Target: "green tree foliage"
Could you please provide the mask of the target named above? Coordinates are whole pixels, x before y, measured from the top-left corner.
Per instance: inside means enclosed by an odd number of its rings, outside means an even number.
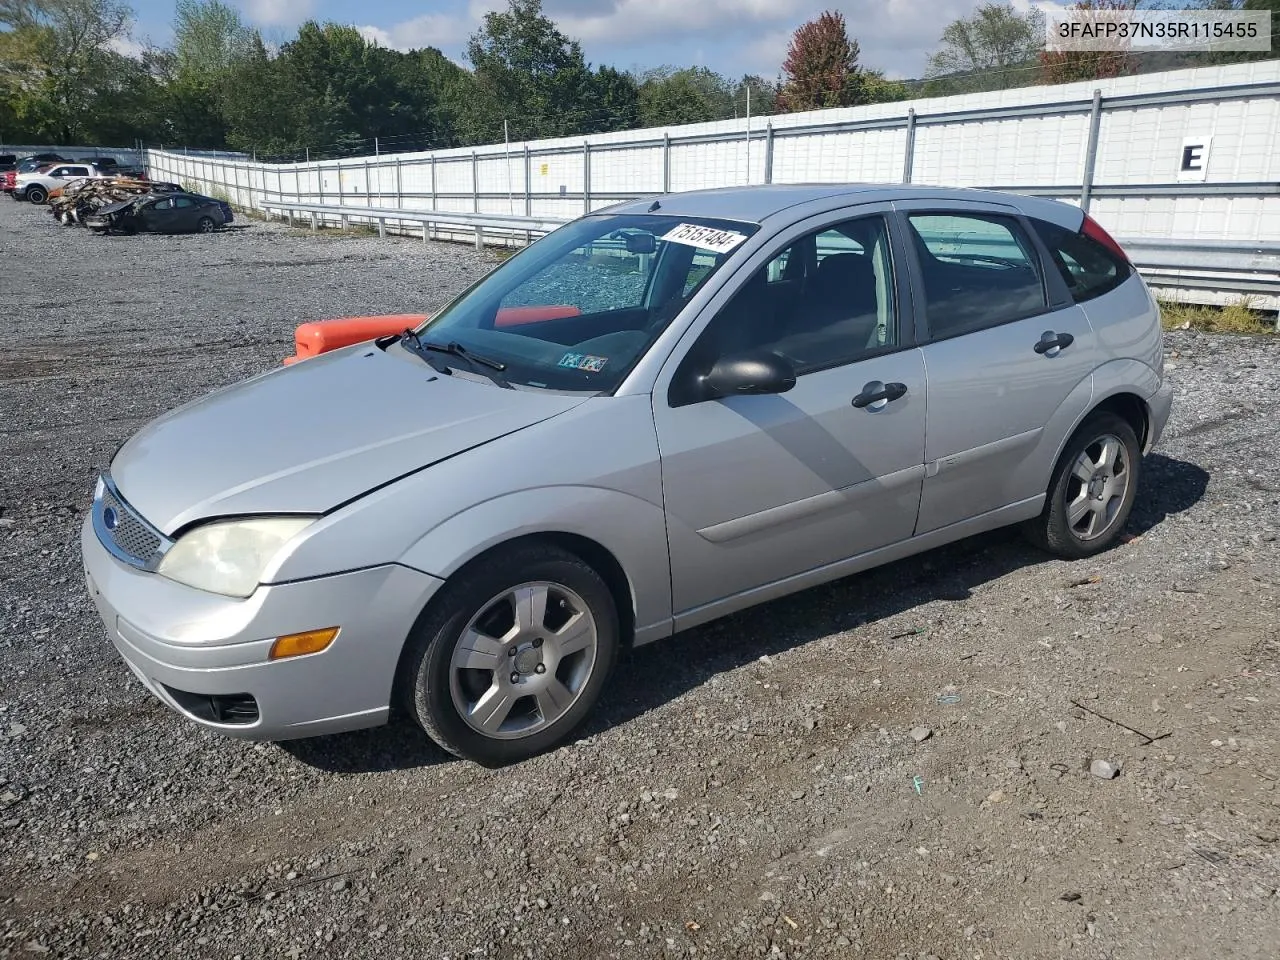
[[[117,82],[112,71],[120,69],[122,57],[112,49],[113,42],[126,37],[131,18],[131,9],[113,0],[0,0],[0,26],[7,28],[0,52],[4,62],[4,93],[16,118],[34,135],[67,143],[94,133],[88,112],[93,104]]]
[[[588,133],[739,118],[790,111],[907,99],[920,91],[920,81],[898,82],[858,65],[858,47],[839,12],[828,11],[796,30],[777,82],[759,76],[727,77],[705,67],[664,66],[638,75],[586,63],[580,44],[565,35],[543,11],[541,0],[507,0],[506,9],[487,14],[466,48],[472,69],[461,68],[433,46],[406,51],[386,49],[348,25],[305,22],[293,37],[271,48],[243,21],[232,0],[176,0],[173,45],[128,56],[121,53],[132,14],[122,0],[0,0],[0,137],[11,142],[146,142],[252,151],[275,159],[320,158],[383,151],[415,150]],[[948,25],[930,62],[926,94],[1104,77],[1123,72],[1275,56],[1226,52],[1131,56],[1125,53],[1037,55],[1044,30],[1038,13],[1020,14],[1007,4],[986,0],[972,15]],[[1279,11],[1280,0],[1198,0],[1199,7]],[[1079,8],[1112,10],[1169,5],[1165,0],[1083,0]]]
[[[1035,81],[1039,57],[1044,44],[1044,15],[1035,7],[1023,15],[1008,4],[989,2],[981,4],[971,16],[954,21],[945,28],[939,42],[941,47],[928,58],[926,74],[932,81],[925,90],[930,95],[983,91],[1025,86]]]
[[[858,64],[859,44],[849,37],[844,16],[837,11],[825,11],[814,20],[804,24],[793,34],[782,70],[786,78],[778,97],[779,110],[792,112],[853,105],[862,102]]]
[[[641,76],[639,86],[639,111],[641,127],[664,126],[732,118],[734,114],[734,89],[726,78],[704,67],[680,68],[664,66],[647,71]]]
[[[522,137],[569,135],[599,122],[602,112],[596,77],[586,63],[579,43],[566,37],[542,11],[541,0],[511,0],[507,11],[486,13],[482,27],[467,43],[467,58],[473,66],[482,105],[489,118],[488,140],[501,139],[503,119]]]

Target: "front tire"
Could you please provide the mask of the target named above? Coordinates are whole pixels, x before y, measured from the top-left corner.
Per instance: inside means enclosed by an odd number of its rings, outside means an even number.
[[[47,199],[47,192],[41,186],[32,186],[27,189],[25,196],[30,203],[37,205],[44,204]]]
[[[400,678],[401,696],[410,713],[433,740],[450,753],[492,767],[527,759],[563,743],[580,726],[595,705],[616,661],[620,640],[619,619],[611,591],[597,572],[575,555],[545,544],[528,544],[485,558],[446,585],[409,640]]]
[[[1139,480],[1141,449],[1133,428],[1125,419],[1113,413],[1102,411],[1090,414],[1074,433],[1056,467],[1049,487],[1045,509],[1040,516],[1024,525],[1023,531],[1034,544],[1064,559],[1080,559],[1098,554],[1114,544],[1122,532],[1133,505]]]

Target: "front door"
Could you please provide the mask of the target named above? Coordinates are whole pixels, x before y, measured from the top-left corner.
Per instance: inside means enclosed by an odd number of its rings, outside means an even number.
[[[653,398],[662,469],[677,627],[690,624],[721,601],[910,537],[919,505],[925,425],[925,374],[922,354],[912,346],[906,283],[887,214],[864,205],[857,216],[830,214],[788,232],[775,246],[761,251],[734,277],[748,277],[710,303],[713,320],[684,340],[692,346],[673,357],[671,378],[660,377]],[[723,357],[772,351],[792,363],[797,375],[794,388],[782,393],[701,399],[692,385]]]
[[[141,218],[147,230],[163,233],[173,232],[176,214],[173,198],[162,198],[144,208]]]

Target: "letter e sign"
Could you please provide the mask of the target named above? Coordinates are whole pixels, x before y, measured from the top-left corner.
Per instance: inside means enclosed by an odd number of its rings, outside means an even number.
[[[1189,137],[1183,140],[1178,166],[1178,181],[1205,181],[1210,150],[1211,136]]]

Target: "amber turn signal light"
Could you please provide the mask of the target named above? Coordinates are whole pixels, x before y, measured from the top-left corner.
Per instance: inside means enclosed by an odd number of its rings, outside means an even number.
[[[339,627],[323,629],[281,636],[274,641],[269,656],[270,661],[321,652],[331,644],[340,631]]]

